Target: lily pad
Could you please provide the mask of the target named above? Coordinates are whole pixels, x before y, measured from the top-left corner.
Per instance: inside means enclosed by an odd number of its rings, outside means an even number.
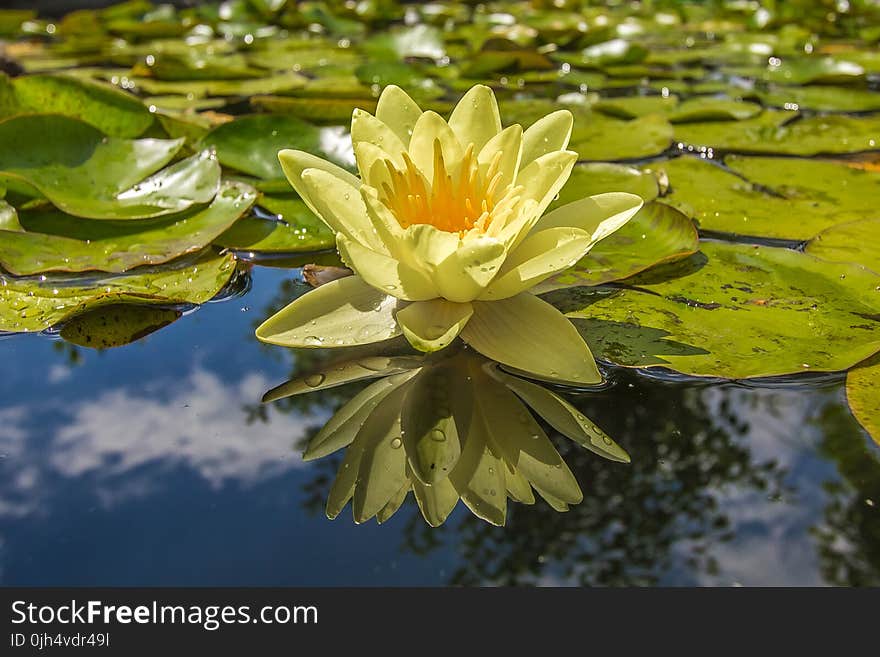
[[[18,214],[14,207],[4,200],[0,199],[0,231],[19,231],[23,230],[19,221]]]
[[[558,198],[549,206],[548,211],[558,207],[585,197],[608,192],[626,192],[638,195],[647,203],[657,197],[659,192],[656,178],[653,174],[630,166],[608,163],[586,163],[575,166],[567,182],[561,191]]]
[[[250,208],[256,197],[256,191],[240,183],[225,182],[210,206],[153,222],[116,222],[80,220],[57,212],[35,212],[23,213],[21,220],[28,232],[0,231],[0,264],[13,275],[28,275],[52,271],[66,272],[99,271],[120,273],[139,266],[161,264],[185,254],[201,250],[227,229]]]
[[[237,222],[214,241],[218,245],[236,250],[269,253],[285,253],[308,252],[334,248],[335,244],[334,234],[323,222],[312,213],[300,199],[293,197],[275,197],[263,196],[259,202],[260,206],[277,216],[276,220],[257,217],[248,217]]]
[[[274,94],[287,92],[304,87],[308,79],[296,72],[284,72],[254,79],[236,80],[195,80],[173,81],[142,77],[135,77],[130,80],[138,88],[149,94],[158,95],[175,95],[191,99],[220,96],[248,96],[256,94]]]
[[[875,441],[880,445],[880,357],[874,356],[848,372],[846,382],[846,394],[848,403],[853,415]]]
[[[859,117],[832,115],[801,118],[792,112],[766,110],[754,118],[735,122],[708,122],[680,124],[675,127],[675,137],[677,141],[697,147],[704,146],[720,151],[809,156],[821,154],[834,154],[853,153],[880,148],[880,116],[874,115]]]
[[[805,372],[844,371],[880,350],[880,277],[856,265],[829,263],[789,249],[709,242],[701,243],[701,252],[678,263],[646,272],[629,281],[632,288],[611,290],[580,287],[552,292],[547,298],[571,318],[598,357],[629,368],[662,366],[684,374],[735,379],[774,376]]]
[[[253,107],[272,113],[289,114],[318,123],[327,124],[342,124],[348,122],[354,109],[360,108],[372,113],[376,112],[377,98],[297,98],[284,96],[266,95],[257,95],[250,98],[250,102]]]
[[[182,316],[182,312],[177,309],[143,306],[132,304],[121,304],[101,307],[76,316],[65,322],[59,333],[66,341],[79,346],[97,349],[104,349],[127,345],[171,324]]]
[[[777,239],[802,241],[835,224],[875,215],[877,195],[880,191],[880,174],[832,162],[791,158],[751,157],[730,156],[726,160],[730,170],[726,170],[717,163],[693,157],[685,156],[653,166],[664,169],[670,182],[670,192],[662,200],[697,220],[702,230]]]
[[[631,120],[622,120],[591,111],[587,106],[561,104],[543,100],[530,100],[502,104],[502,115],[506,123],[521,123],[524,128],[551,112],[563,108],[570,110],[574,116],[574,125],[569,148],[579,153],[579,159],[587,161],[610,161],[645,158],[662,153],[672,144],[673,127],[664,117],[654,114]]]
[[[880,276],[880,217],[836,225],[821,232],[807,243],[804,251],[814,256],[832,262],[856,263],[864,266]]]
[[[183,144],[183,139],[170,140],[150,139],[129,140],[105,136],[87,123],[57,115],[25,115],[0,122],[0,178],[7,177],[24,182],[35,188],[58,208],[72,215],[98,219],[129,219],[153,217],[182,211],[197,203],[207,203],[215,194],[219,185],[220,167],[214,158],[205,153],[181,161],[145,179],[170,161]]]
[[[677,261],[694,254],[699,248],[697,231],[690,219],[671,207],[655,202],[646,205],[620,229],[600,242],[580,261],[573,267],[558,274],[540,285],[536,294],[568,286],[594,286],[627,278],[656,265]]]
[[[284,179],[284,174],[278,159],[278,151],[285,148],[294,148],[313,153],[320,152],[320,129],[292,116],[252,115],[238,118],[233,121],[218,126],[202,139],[201,148],[214,148],[221,164],[246,174],[265,179]]]
[[[752,118],[762,112],[762,107],[754,103],[718,98],[704,98],[696,97],[683,102],[667,114],[669,120],[673,123],[684,123],[708,121],[737,121]]]
[[[790,87],[774,86],[767,90],[754,92],[756,96],[766,105],[782,108],[803,109],[818,111],[862,112],[880,110],[880,94],[869,90],[836,86],[822,86]]]
[[[145,105],[134,96],[110,85],[67,75],[23,75],[11,80],[4,75],[0,75],[0,118],[27,113],[54,113],[77,118],[90,124],[109,136],[130,138],[140,136],[153,124],[154,118]]]
[[[632,119],[654,113],[667,114],[678,105],[678,97],[674,95],[665,96],[661,95],[626,97],[604,98],[593,104],[592,108],[596,111],[612,116],[625,119]]]
[[[41,331],[84,312],[104,306],[125,303],[171,305],[204,303],[218,294],[226,285],[235,271],[235,261],[232,255],[219,256],[208,251],[197,258],[180,260],[173,264],[146,272],[140,271],[124,275],[110,275],[86,279],[66,277],[15,278],[0,276],[0,331],[11,332]]]

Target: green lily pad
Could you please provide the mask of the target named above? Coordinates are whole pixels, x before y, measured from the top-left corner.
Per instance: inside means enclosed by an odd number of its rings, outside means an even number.
[[[615,117],[625,119],[632,119],[654,113],[667,114],[677,106],[679,101],[677,96],[673,95],[666,96],[658,95],[645,96],[604,98],[593,104],[592,108],[596,111]]]
[[[254,79],[236,80],[195,80],[173,81],[142,77],[136,77],[131,79],[135,86],[148,94],[159,95],[176,95],[184,98],[195,99],[210,96],[250,96],[256,94],[275,94],[287,92],[304,87],[309,80],[297,72],[284,72]]]
[[[778,65],[769,65],[762,69],[751,68],[731,69],[731,73],[755,78],[774,83],[792,85],[821,84],[844,84],[863,80],[866,74],[864,67],[855,62],[831,57],[802,59],[786,58],[782,59]]]
[[[675,137],[677,141],[697,147],[710,147],[716,150],[748,153],[779,154],[809,156],[821,154],[834,154],[853,153],[880,148],[880,115],[857,117],[833,115],[793,119],[796,113],[771,110],[766,110],[752,119],[734,122],[710,122],[679,124],[675,126]]]
[[[116,222],[80,220],[57,212],[23,212],[21,220],[27,232],[0,231],[0,264],[13,275],[28,275],[52,271],[67,272],[100,271],[120,273],[139,266],[161,264],[185,254],[201,250],[227,229],[250,208],[256,197],[255,190],[240,183],[225,182],[210,206],[153,222]]]
[[[322,98],[294,97],[267,95],[257,95],[250,98],[250,104],[255,108],[271,113],[288,114],[321,124],[343,124],[350,121],[352,112],[356,108],[360,108],[375,114],[377,103],[377,98]]]
[[[784,375],[808,371],[838,371],[847,369],[880,350],[880,277],[856,265],[829,263],[789,249],[712,242],[702,242],[700,253],[678,263],[646,272],[629,281],[632,288],[591,292],[592,288],[571,288],[550,293],[547,298],[574,321],[596,356],[629,368],[662,366],[684,374],[735,379]]]
[[[832,225],[875,215],[877,194],[880,190],[880,174],[831,162],[791,158],[747,157],[729,156],[726,161],[731,173],[714,162],[686,156],[653,165],[666,171],[670,185],[670,193],[662,199],[699,222],[701,230],[799,241],[808,239]]]
[[[880,217],[836,225],[821,232],[808,242],[805,248],[805,252],[827,261],[834,262],[854,263],[862,265],[880,276]]]
[[[320,152],[320,129],[292,116],[253,115],[238,118],[215,128],[201,140],[201,148],[214,148],[221,164],[246,174],[265,179],[284,179],[284,174],[278,159],[278,151],[285,148],[293,148],[317,154]]]
[[[783,108],[804,109],[819,111],[861,112],[880,110],[880,94],[869,90],[836,86],[822,86],[790,87],[774,86],[764,91],[756,91],[755,94],[765,105]]]
[[[35,278],[13,278],[0,276],[0,332],[24,332],[41,331],[84,312],[104,306],[125,303],[154,305],[201,304],[216,296],[226,285],[236,270],[233,255],[220,256],[207,252],[196,258],[179,260],[172,264],[147,272],[140,271],[124,275],[111,275],[86,279],[65,277]]]
[[[72,215],[98,219],[129,219],[153,217],[182,211],[197,203],[207,203],[215,194],[219,185],[220,167],[213,157],[205,153],[183,160],[145,179],[169,161],[181,147],[183,140],[140,139],[130,140],[104,136],[100,131],[84,122],[56,115],[27,115],[0,122],[0,178],[6,177],[26,183],[35,188],[58,208]]]
[[[631,120],[622,120],[591,111],[587,106],[562,104],[544,100],[505,102],[501,108],[505,124],[519,123],[527,127],[537,120],[556,110],[563,108],[570,110],[574,116],[574,125],[569,148],[578,152],[581,160],[592,161],[609,161],[644,158],[663,153],[672,143],[673,127],[664,117],[654,114]]]
[[[617,231],[597,244],[588,255],[571,268],[549,279],[539,286],[537,293],[570,286],[594,286],[627,278],[656,265],[680,260],[696,252],[699,247],[697,232],[691,220],[671,207],[656,202],[647,204],[633,218]]]
[[[848,372],[846,380],[846,394],[848,403],[853,415],[875,441],[880,445],[880,357],[874,356]]]
[[[335,237],[332,231],[298,198],[290,196],[284,197],[263,196],[259,202],[260,206],[277,216],[277,220],[254,217],[250,217],[240,220],[215,240],[215,244],[236,250],[269,253],[285,253],[308,252],[334,248],[335,244]]]
[[[109,136],[133,138],[140,135],[152,125],[154,118],[145,105],[135,97],[111,85],[66,75],[34,75],[17,77],[11,80],[4,75],[0,75],[0,118],[27,113],[54,113],[77,118],[90,124]]]
[[[717,98],[706,98],[696,97],[683,102],[667,114],[668,119],[673,123],[684,123],[708,121],[737,121],[752,118],[762,112],[762,107],[754,103]]]
[[[626,192],[638,195],[647,203],[657,197],[659,192],[656,178],[653,174],[629,166],[610,163],[586,163],[576,165],[557,199],[549,206],[548,211],[585,197],[608,192]]]
[[[176,309],[142,306],[131,304],[120,304],[101,307],[76,316],[65,322],[60,332],[61,337],[73,344],[87,348],[104,349],[127,345],[171,324],[182,316],[182,312]]]

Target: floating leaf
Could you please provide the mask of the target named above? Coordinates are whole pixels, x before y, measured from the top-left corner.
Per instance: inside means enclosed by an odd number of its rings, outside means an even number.
[[[831,115],[802,118],[791,112],[766,110],[754,118],[735,122],[711,122],[678,124],[675,129],[675,140],[697,147],[703,146],[722,151],[730,151],[747,153],[782,154],[808,156],[820,154],[853,153],[880,148],[880,116],[875,115],[860,117]]]
[[[255,217],[248,217],[237,222],[228,230],[215,240],[216,244],[237,250],[269,253],[304,252],[332,249],[335,245],[334,233],[316,216],[312,213],[300,199],[293,197],[275,197],[263,196],[258,204],[276,216],[277,220]]]
[[[667,113],[668,119],[673,123],[685,123],[707,121],[737,121],[751,118],[762,112],[761,106],[753,103],[717,98],[696,97],[683,102],[675,108]]]
[[[547,208],[550,210],[585,197],[610,192],[626,192],[638,195],[647,203],[658,196],[658,184],[653,174],[629,166],[607,163],[587,163],[575,166],[570,177],[555,201]]]
[[[124,304],[101,307],[76,316],[65,323],[60,332],[61,336],[70,343],[89,348],[104,349],[127,345],[171,324],[182,316],[181,310]]]
[[[187,253],[201,250],[234,223],[254,202],[256,191],[240,183],[225,182],[210,206],[153,222],[128,222],[86,221],[55,212],[31,212],[23,214],[22,221],[28,232],[0,231],[0,263],[8,271],[18,276],[53,271],[78,272],[95,270],[120,273],[139,266],[160,264]]]
[[[869,90],[836,86],[781,87],[774,86],[765,91],[756,91],[755,95],[766,105],[782,108],[801,109],[821,111],[862,112],[880,110],[880,94]]]
[[[202,148],[212,147],[216,150],[217,156],[221,164],[247,174],[265,179],[284,179],[284,174],[278,159],[278,151],[285,148],[292,148],[312,153],[320,153],[320,129],[294,117],[288,116],[253,115],[237,118],[233,121],[220,125],[205,136],[201,143]]]
[[[675,109],[678,104],[678,97],[673,95],[668,96],[658,95],[651,96],[623,97],[604,98],[593,104],[592,109],[611,116],[626,119],[632,119],[654,113],[666,114]]]
[[[623,366],[638,367],[662,366],[688,375],[733,378],[777,376],[809,371],[844,371],[880,350],[880,277],[858,266],[825,262],[799,252],[779,248],[704,242],[699,253],[682,262],[643,273],[630,281],[632,288],[612,290],[580,287],[553,292],[546,298],[568,314],[598,357]]]
[[[257,95],[250,98],[250,102],[253,107],[272,113],[289,114],[318,123],[327,124],[340,124],[349,121],[354,108],[360,108],[372,113],[376,112],[377,98],[298,98],[282,96],[264,95]]]
[[[697,232],[691,220],[671,207],[656,202],[647,204],[621,228],[601,241],[575,266],[556,275],[539,286],[539,291],[547,291],[563,287],[581,285],[599,285],[629,277],[656,265],[682,259],[696,252],[699,247]]]
[[[874,356],[848,372],[846,380],[846,395],[849,406],[853,414],[858,421],[877,443],[880,444],[880,356]]]
[[[304,87],[309,79],[296,72],[284,72],[254,79],[234,80],[195,80],[173,81],[142,77],[135,77],[130,80],[136,87],[149,94],[158,95],[176,95],[183,99],[196,99],[208,96],[250,96],[256,94],[276,94],[289,92]]]
[[[105,136],[92,126],[74,119],[55,115],[30,115],[0,121],[0,178],[9,177],[31,185],[60,209],[72,215],[98,219],[128,219],[154,217],[182,211],[197,203],[207,203],[215,194],[219,185],[220,169],[216,161],[206,153],[183,160],[145,179],[169,161],[181,147],[183,140],[138,139],[130,140]]]
[[[4,200],[0,199],[0,231],[19,231],[23,230],[20,223],[16,209]]]
[[[692,157],[681,157],[654,166],[664,169],[670,181],[670,193],[662,199],[698,221],[702,230],[779,239],[806,240],[832,225],[873,215],[880,186],[880,174],[831,162],[791,158],[745,157],[730,156],[725,160],[731,171],[727,171],[716,163]]]
[[[145,105],[135,97],[111,85],[67,75],[58,74],[21,76],[10,80],[4,75],[0,75],[0,118],[27,113],[54,113],[77,118],[97,128],[107,135],[128,138],[139,136],[153,124],[154,118]]]
[[[235,260],[231,255],[221,256],[209,252],[190,260],[181,259],[173,264],[147,272],[140,271],[124,275],[110,275],[86,279],[65,277],[33,278],[13,278],[0,276],[0,331],[13,332],[41,331],[83,312],[108,305],[124,303],[172,305],[204,303],[218,294],[226,285],[235,271]]]
[[[831,262],[854,263],[862,265],[880,275],[880,218],[874,218],[837,225],[823,231],[810,240],[805,247],[805,251],[814,256]]]

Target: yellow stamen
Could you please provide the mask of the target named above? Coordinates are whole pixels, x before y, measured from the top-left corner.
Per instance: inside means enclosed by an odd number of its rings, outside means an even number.
[[[403,171],[399,170],[388,160],[384,161],[391,181],[381,184],[384,203],[394,214],[401,226],[405,228],[415,224],[428,224],[444,231],[462,234],[473,229],[486,233],[498,215],[506,216],[511,205],[517,202],[520,193],[509,186],[502,188],[503,173],[500,171],[502,152],[495,153],[484,173],[480,173],[480,166],[473,143],[468,145],[461,160],[460,168],[454,178],[448,167],[439,139],[435,139],[433,146],[433,173],[430,184],[406,152],[402,153]]]

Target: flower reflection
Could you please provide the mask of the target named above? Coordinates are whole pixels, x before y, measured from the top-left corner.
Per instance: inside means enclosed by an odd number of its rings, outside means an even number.
[[[629,462],[629,455],[590,420],[558,394],[508,372],[462,343],[428,356],[375,356],[347,361],[292,380],[266,393],[264,402],[368,378],[379,378],[342,406],[309,443],[303,458],[308,461],[347,448],[325,508],[329,518],[336,518],[350,500],[355,520],[360,523],[374,517],[383,523],[399,509],[411,490],[424,518],[432,526],[442,525],[460,499],[476,516],[498,526],[505,523],[508,499],[528,504],[535,503],[534,491],[556,510],[564,511],[584,498],[577,481],[545,433],[534,414],[583,447],[613,461]]]

